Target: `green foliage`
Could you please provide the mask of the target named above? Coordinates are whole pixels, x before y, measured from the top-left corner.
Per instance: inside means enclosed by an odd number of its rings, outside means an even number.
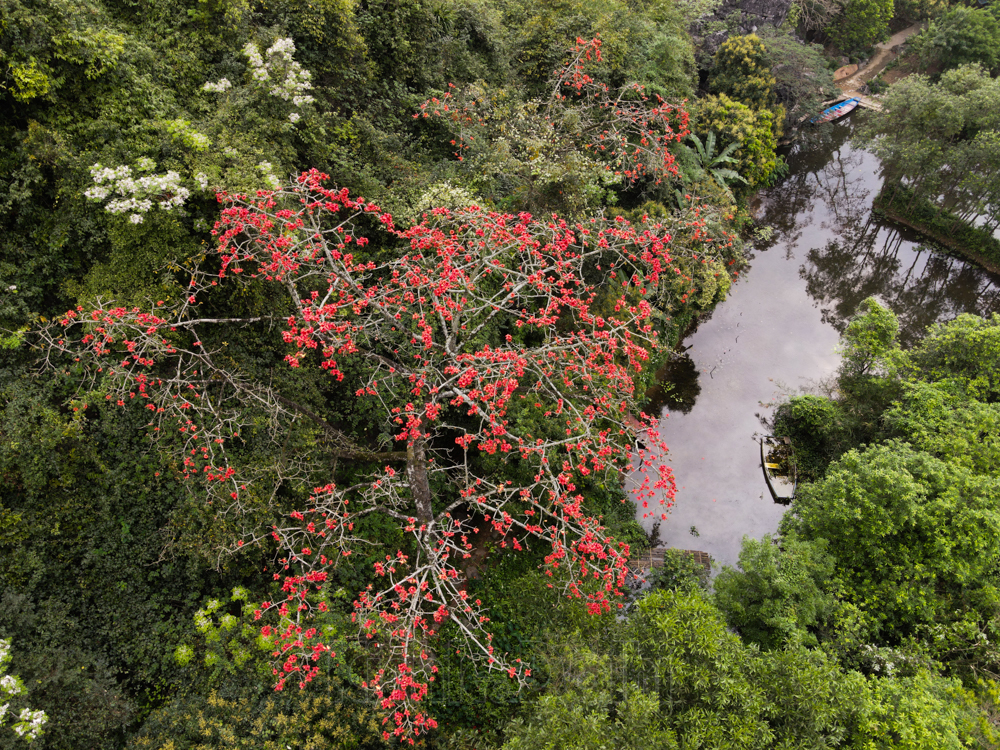
[[[834,93],[833,75],[820,45],[803,43],[791,32],[765,26],[761,33],[767,65],[774,80],[772,87],[777,103],[784,108],[784,118],[783,129],[787,131],[805,115],[820,110],[822,101],[829,99]]]
[[[939,16],[947,10],[949,5],[946,0],[895,0],[894,5],[896,18],[912,23],[925,21]]]
[[[37,62],[33,60],[27,65],[9,65],[8,74],[12,80],[11,93],[15,100],[22,102],[26,102],[30,100],[47,94],[51,86],[50,78],[37,68]]]
[[[736,101],[742,102],[754,110],[771,109],[776,102],[774,91],[775,79],[771,73],[771,62],[764,44],[756,34],[744,36],[731,36],[724,42],[716,53],[710,79],[710,91],[714,94],[723,94]]]
[[[755,643],[765,650],[780,649],[792,644],[817,645],[817,639],[812,631],[830,617],[837,602],[828,590],[834,569],[834,558],[827,551],[827,542],[823,537],[809,543],[791,536],[780,539],[780,547],[769,535],[760,540],[745,537],[739,555],[739,570],[725,567],[714,580],[715,601],[729,624],[737,630],[746,643]]]
[[[7,727],[21,738],[28,742],[35,740],[40,735],[47,720],[46,713],[23,706],[26,690],[19,676],[8,672],[12,658],[10,652],[10,641],[0,638],[0,701],[4,702],[0,715],[0,729]]]
[[[690,12],[699,12],[698,6],[705,6],[706,2],[677,3],[656,1],[645,4],[644,9],[652,22],[642,40],[641,49],[633,59],[633,78],[646,87],[647,92],[659,95],[666,99],[674,99],[693,96],[697,74],[693,45],[687,29]],[[708,4],[719,0],[707,0]]]
[[[820,477],[830,462],[855,445],[855,421],[851,414],[838,402],[821,396],[805,395],[793,397],[779,406],[775,413],[775,432],[790,437],[795,447],[797,471],[801,480],[812,480]]]
[[[684,714],[704,712],[710,720],[706,725],[695,724],[697,734],[712,744],[723,742],[726,733],[755,745],[771,737],[766,722],[762,720],[763,694],[749,679],[748,661],[751,657],[743,648],[738,638],[727,631],[718,611],[701,595],[684,592],[658,591],[644,598],[628,624],[623,645],[623,657],[627,666],[656,684],[664,711],[671,715],[680,714],[682,724]],[[718,686],[719,690],[705,690],[710,685]]]
[[[717,8],[722,5],[722,0],[681,0],[675,4],[683,15],[686,27],[689,28],[698,21],[703,21],[712,16]]]
[[[705,194],[705,189],[714,187],[721,191],[723,199],[732,199],[732,193],[727,182],[737,182],[746,184],[746,180],[726,165],[734,164],[738,161],[732,155],[742,144],[738,142],[731,143],[724,149],[717,152],[715,132],[710,131],[704,142],[693,132],[687,139],[693,144],[694,148],[682,144],[678,151],[677,156],[685,189],[699,195]],[[707,181],[714,182],[714,186],[703,184]]]
[[[901,435],[916,448],[931,454],[951,464],[961,466],[977,474],[990,475],[1000,471],[1000,405],[993,403],[986,404],[972,399],[950,380],[942,382],[905,382],[902,397],[884,415],[888,430]]]
[[[597,2],[580,2],[576,0],[547,0],[541,3],[515,2],[507,6],[507,25],[516,31],[512,44],[520,73],[529,84],[531,94],[542,93],[550,75],[569,59],[570,51],[578,38],[601,37],[603,64],[597,75],[615,86],[636,82],[647,86],[649,92],[673,99],[686,97],[693,93],[696,75],[693,47],[682,11],[674,3],[661,0],[643,0],[633,5],[617,0],[601,0]]]
[[[970,399],[988,402],[1000,401],[1000,315],[995,313],[987,319],[963,313],[952,321],[933,325],[921,341],[909,354],[908,374],[912,377],[953,386]]]
[[[792,436],[805,480],[782,524],[781,548],[764,549],[749,541],[742,573],[725,572],[717,584],[719,600],[735,628],[764,643],[780,643],[782,628],[799,638],[802,628],[790,593],[802,588],[802,577],[787,577],[796,564],[784,552],[803,542],[822,545],[834,569],[813,578],[816,588],[804,588],[824,602],[824,616],[806,619],[805,630],[826,650],[875,674],[916,677],[936,659],[971,684],[982,671],[995,673],[1000,655],[992,645],[1000,596],[995,577],[1000,563],[1000,516],[995,499],[1000,496],[998,426],[995,340],[1000,320],[965,316],[933,326],[913,348],[903,352],[896,342],[898,323],[890,312],[869,299],[844,334],[845,361],[838,378],[838,398],[796,397],[777,412],[779,430]],[[913,700],[936,701],[942,693],[928,683],[917,689]],[[947,708],[968,723],[973,699],[958,696],[969,705]],[[931,740],[921,739],[914,747],[930,746]],[[942,733],[973,731],[963,726]]]
[[[677,590],[684,591],[707,590],[709,583],[709,571],[688,552],[675,549],[665,549],[662,566],[652,569],[647,579],[652,590]]]
[[[16,349],[23,343],[24,335],[27,331],[27,327],[24,327],[12,332],[7,336],[0,337],[0,349],[7,349],[9,350]]]
[[[173,689],[180,679],[171,654],[179,643],[191,639],[191,618],[201,591],[212,592],[221,577],[201,559],[174,551],[164,556],[164,529],[173,514],[187,515],[184,492],[148,454],[134,449],[144,441],[144,417],[109,410],[99,419],[87,419],[98,407],[59,410],[46,403],[50,395],[28,382],[13,380],[3,392],[4,411],[0,415],[0,474],[4,481],[0,527],[0,568],[5,596],[0,625],[27,649],[24,677],[39,685],[37,702],[53,719],[45,741],[50,747],[115,747],[128,725]]]
[[[233,681],[216,690],[205,693],[189,692],[179,695],[150,715],[137,735],[126,746],[134,750],[220,750],[224,749],[285,750],[290,747],[305,750],[350,750],[381,745],[379,726],[370,708],[361,702],[355,690],[334,677],[323,675],[315,681],[314,689],[303,691],[293,689],[279,693],[260,683]]]
[[[53,597],[40,601],[15,593],[8,588],[0,599],[0,637],[19,636],[13,645],[13,655],[18,673],[28,689],[28,704],[34,709],[44,710],[48,717],[43,736],[31,747],[71,750],[82,745],[90,747],[109,747],[119,743],[134,715],[135,707],[117,681],[116,671],[101,651],[88,646],[88,627],[64,600]],[[6,750],[25,746],[13,733],[5,732],[0,735],[0,747]]]
[[[865,681],[856,673],[844,673],[825,655],[799,647],[762,654],[727,631],[721,613],[697,593],[657,592],[640,601],[638,612],[629,620],[623,634],[622,656],[630,677],[659,696],[661,711],[671,718],[668,725],[677,732],[681,747],[756,748],[835,745],[854,733],[871,710]]]
[[[889,83],[880,75],[867,82],[868,90],[873,96],[879,96],[885,93],[889,87]]]
[[[893,747],[908,750],[960,749],[970,747],[970,742],[981,732],[976,715],[979,709],[956,680],[950,680],[922,670],[916,676],[893,679],[879,679],[874,682],[874,695],[878,707],[872,722],[872,739],[879,747],[888,742]],[[990,746],[996,741],[993,730],[987,726],[984,746]]]
[[[237,675],[254,675],[265,685],[271,672],[269,653],[274,647],[270,640],[262,636],[248,609],[253,604],[248,589],[236,586],[227,602],[219,598],[210,599],[194,613],[195,628],[198,634],[197,649],[186,643],[181,644],[174,650],[174,658],[181,668],[191,664],[197,654],[200,658],[199,683],[216,687],[227,679]],[[337,633],[330,632],[330,642],[338,642]]]
[[[850,54],[858,54],[889,37],[888,25],[894,14],[893,0],[849,0],[841,13],[832,20],[826,31],[833,42],[844,52]]]
[[[841,339],[841,350],[842,362],[839,372],[839,382],[843,385],[862,379],[892,377],[893,356],[898,350],[897,338],[899,330],[899,322],[895,315],[871,297],[862,302],[857,313],[850,321]]]
[[[1000,23],[989,10],[959,5],[951,8],[947,13],[931,21],[927,28],[914,40],[915,48],[924,66],[936,65],[945,70],[968,64],[980,64],[994,72],[1000,65]]]
[[[709,96],[699,100],[696,112],[696,119],[692,129],[697,133],[717,132],[719,146],[724,149],[734,142],[741,145],[731,154],[738,160],[736,170],[752,188],[766,183],[777,168],[776,143],[774,132],[774,117],[772,112],[765,109],[756,111],[722,93],[716,96]]]
[[[721,615],[701,594],[691,591],[657,591],[645,597],[611,637],[593,645],[576,636],[546,650],[548,683],[535,705],[508,728],[506,748],[701,747],[724,748],[871,747],[964,747],[975,739],[989,744],[996,734],[985,718],[996,689],[981,681],[974,691],[925,669],[916,669],[911,676],[893,677],[884,674],[868,680],[857,672],[846,671],[822,651],[795,644],[762,653],[727,630]]]
[[[794,531],[806,539],[825,539],[837,558],[837,572],[846,584],[846,597],[867,612],[881,638],[897,644],[919,625],[949,618],[968,606],[985,617],[1000,600],[993,579],[1000,554],[1000,516],[992,501],[1000,490],[1000,479],[974,474],[959,466],[942,461],[902,443],[892,441],[848,453],[832,465],[822,480],[800,489],[793,507],[793,516],[787,517],[782,530]]]
[[[356,11],[357,23],[373,68],[372,85],[385,96],[397,95],[391,88],[399,85],[403,90],[424,91],[431,87],[442,88],[450,82],[465,82],[479,79],[496,80],[509,65],[497,11],[484,3],[466,0],[371,0],[360,5]]]
[[[7,89],[18,105],[30,104],[44,98],[53,98],[59,93],[67,93],[115,70],[125,50],[126,37],[115,28],[101,3],[85,0],[81,2],[68,2],[64,0],[47,0],[42,12],[31,3],[12,0],[4,5],[4,19],[0,28],[0,69],[3,77],[0,81],[0,90]]]
[[[676,735],[667,728],[658,698],[644,691],[634,683],[615,685],[609,656],[595,653],[584,646],[570,642],[563,645],[560,653],[550,659],[549,668],[553,676],[548,689],[540,698],[527,718],[514,720],[508,729],[504,750],[556,749],[569,747],[584,750],[599,750],[609,747],[639,750],[652,747],[668,750],[678,747]]]

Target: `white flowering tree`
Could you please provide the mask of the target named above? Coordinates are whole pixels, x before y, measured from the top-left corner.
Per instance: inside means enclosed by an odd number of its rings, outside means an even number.
[[[106,166],[98,162],[90,167],[93,185],[84,192],[91,201],[103,203],[106,211],[113,214],[125,214],[133,224],[142,224],[146,214],[155,209],[169,211],[182,208],[191,196],[198,191],[213,194],[221,183],[233,188],[230,179],[219,179],[217,162],[214,180],[201,170],[183,177],[176,169],[156,174],[156,161],[144,156],[130,165]],[[280,38],[262,54],[256,43],[248,42],[242,50],[250,67],[250,81],[247,85],[287,104],[285,128],[293,128],[303,115],[303,108],[314,103],[315,99],[308,93],[312,88],[311,73],[294,60],[295,44],[291,38]],[[201,132],[185,119],[173,119],[161,123],[170,138],[192,154],[199,154],[203,165],[212,164],[214,157],[210,150],[219,140],[218,122],[211,120],[200,127],[207,132]],[[264,160],[257,163],[251,183],[262,182],[272,188],[278,188],[282,183],[271,161]],[[201,87],[204,92],[224,97],[235,86],[227,77],[214,82],[207,82]],[[222,149],[223,159],[235,159],[238,155],[238,150]],[[210,166],[203,166],[207,171],[214,172]]]
[[[293,125],[301,119],[301,113],[297,110],[303,106],[315,102],[314,97],[306,93],[312,88],[311,73],[294,60],[295,45],[291,38],[280,38],[266,52],[266,60],[255,43],[249,41],[242,50],[249,62],[253,81],[259,86],[265,89],[270,95],[290,103],[296,110],[289,113],[288,118]],[[232,88],[232,83],[225,77],[216,82],[208,82],[201,88],[208,93],[223,94]]]
[[[11,659],[10,654],[11,641],[0,639],[0,727],[8,726],[10,707],[10,699],[26,692],[22,682],[17,676],[6,674],[7,667]],[[40,736],[43,726],[47,720],[47,715],[42,711],[23,708],[17,716],[17,720],[10,724],[11,729],[20,737],[30,742]]]
[[[164,174],[146,174],[156,166],[152,159],[144,158],[138,160],[134,168],[124,165],[112,168],[96,163],[90,169],[94,185],[83,193],[92,201],[106,201],[105,210],[112,214],[128,213],[132,223],[142,223],[145,214],[155,207],[168,211],[182,207],[191,194],[191,189],[186,185],[177,171],[169,171]],[[208,188],[207,178],[200,173],[194,177],[202,191]]]

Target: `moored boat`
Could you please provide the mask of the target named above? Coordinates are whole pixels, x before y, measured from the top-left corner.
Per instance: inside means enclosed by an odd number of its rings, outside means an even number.
[[[789,437],[764,436],[760,438],[761,464],[768,489],[774,502],[788,505],[794,498],[797,482],[797,475],[794,455]]]
[[[809,120],[810,124],[816,125],[836,120],[854,110],[860,104],[860,99],[856,98],[851,98],[832,106],[822,112]]]

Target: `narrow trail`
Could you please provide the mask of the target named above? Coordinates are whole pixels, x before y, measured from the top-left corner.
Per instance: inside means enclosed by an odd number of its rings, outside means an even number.
[[[896,33],[889,40],[876,45],[876,53],[861,69],[849,76],[836,81],[835,84],[844,95],[851,96],[862,96],[858,90],[868,81],[874,78],[891,62],[899,56],[901,46],[908,38],[922,29],[922,24],[918,23]]]

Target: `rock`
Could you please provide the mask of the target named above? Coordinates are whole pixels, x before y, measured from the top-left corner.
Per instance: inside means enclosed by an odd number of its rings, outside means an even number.
[[[857,64],[849,64],[837,69],[834,73],[834,80],[838,81],[848,77],[854,74],[858,71],[859,67]]]
[[[720,30],[705,37],[700,45],[703,52],[710,57],[715,55],[720,46],[725,42],[729,35],[728,31],[724,30]]]
[[[792,0],[741,0],[733,7],[739,9],[753,25],[762,25],[766,23],[776,27],[783,23],[790,9]],[[728,2],[723,7],[725,8]]]
[[[730,23],[730,27],[736,26],[741,34],[752,34],[765,24],[777,27],[783,23],[791,7],[792,0],[724,0],[723,3],[707,21],[726,21],[731,16],[736,15],[735,24]],[[696,41],[699,59],[710,59],[730,35],[729,31],[721,30],[707,35]],[[701,36],[699,28],[693,30],[696,37]]]

